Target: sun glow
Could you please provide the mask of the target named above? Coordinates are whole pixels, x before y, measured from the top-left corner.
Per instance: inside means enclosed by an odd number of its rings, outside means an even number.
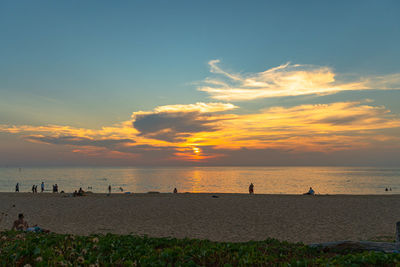
[[[200,148],[196,147],[193,147],[192,149],[195,154],[200,154],[201,152]]]

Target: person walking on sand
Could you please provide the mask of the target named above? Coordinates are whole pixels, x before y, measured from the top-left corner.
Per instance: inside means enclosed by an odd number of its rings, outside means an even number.
[[[18,181],[15,187],[15,192],[19,192],[19,184]]]
[[[254,194],[254,186],[252,182],[249,186],[249,194]]]
[[[44,186],[45,188],[44,183],[42,180],[41,187],[41,193],[45,192],[44,191]]]

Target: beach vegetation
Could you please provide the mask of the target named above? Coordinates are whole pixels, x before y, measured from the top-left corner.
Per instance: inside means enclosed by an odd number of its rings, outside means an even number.
[[[144,236],[108,234],[104,235],[96,234],[84,236],[50,233],[26,233],[14,231],[0,232],[0,266],[7,266],[228,266],[380,266],[392,266],[400,264],[400,254],[392,253],[357,251],[335,251],[310,247],[301,243],[292,243],[270,239],[262,241],[253,241],[240,243],[222,242],[214,242],[206,240],[166,238],[152,238]]]

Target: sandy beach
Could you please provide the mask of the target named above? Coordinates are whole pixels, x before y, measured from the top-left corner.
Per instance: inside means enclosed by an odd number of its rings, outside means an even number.
[[[400,220],[400,195],[325,195],[315,196],[283,195],[210,194],[122,194],[114,194],[110,196],[103,194],[92,194],[82,197],[70,197],[60,194],[0,193],[0,212],[7,212],[8,216],[3,216],[0,225],[1,230],[10,228],[18,213],[22,212],[29,223],[38,225],[54,232],[79,234],[102,233],[135,234],[156,237],[196,238],[220,241],[236,241],[262,240],[270,237],[295,242],[311,243],[344,240],[371,240],[395,236],[395,223]]]

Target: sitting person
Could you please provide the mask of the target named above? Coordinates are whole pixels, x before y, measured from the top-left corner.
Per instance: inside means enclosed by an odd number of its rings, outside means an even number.
[[[303,194],[304,195],[315,195],[315,192],[312,188],[311,186],[308,192]]]
[[[41,228],[36,225],[32,226],[34,227],[29,227],[28,223],[24,220],[24,216],[21,212],[18,216],[18,219],[14,221],[12,228],[12,230],[24,231],[29,232],[43,232],[47,233],[51,231],[47,230]]]
[[[27,229],[28,228],[28,224],[24,219],[24,217],[22,213],[18,214],[18,219],[14,221],[12,228],[12,230],[16,230],[23,231]]]
[[[176,194],[178,193],[177,188],[174,188],[173,193]]]

